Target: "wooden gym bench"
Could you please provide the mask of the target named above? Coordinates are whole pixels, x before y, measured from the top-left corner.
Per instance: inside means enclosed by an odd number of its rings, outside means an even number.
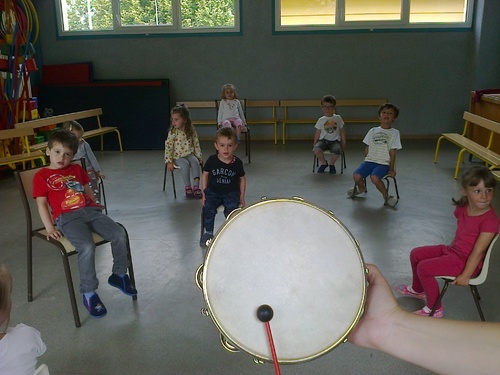
[[[29,128],[34,130],[43,127],[57,124],[61,124],[67,121],[75,121],[83,119],[96,117],[98,127],[94,129],[86,130],[83,135],[84,139],[100,136],[101,138],[101,151],[104,151],[104,144],[103,135],[109,133],[115,132],[117,134],[120,152],[123,152],[121,137],[120,133],[117,127],[103,127],[101,123],[100,116],[103,115],[102,108],[93,109],[59,115],[23,122],[15,124],[16,129],[24,129]],[[47,142],[30,145],[30,151],[42,150],[47,147]]]
[[[441,142],[444,139],[453,143],[461,149],[458,154],[454,176],[457,180],[459,172],[460,165],[464,160],[464,153],[467,152],[475,156],[485,162],[490,169],[500,169],[500,155],[490,149],[491,148],[495,134],[497,138],[500,133],[500,123],[487,119],[469,112],[465,111],[463,117],[465,124],[462,133],[443,133],[439,138],[437,142],[434,159],[434,163],[437,163],[439,150]],[[473,124],[489,131],[489,137],[488,144],[485,146],[479,144],[469,138],[470,124]]]
[[[285,144],[286,140],[286,128],[287,124],[297,124],[314,125],[321,115],[320,107],[321,105],[321,100],[317,99],[313,100],[280,100],[280,106],[284,108],[284,117],[282,121],[282,143]],[[373,116],[365,117],[351,117],[340,114],[345,124],[354,123],[360,123],[377,124],[379,121],[377,110],[379,106],[387,102],[387,99],[338,99],[336,105],[336,113],[347,107],[374,107]],[[297,116],[292,109],[302,108],[306,108],[308,107],[314,107],[318,108],[317,114],[313,117]]]
[[[23,163],[23,167],[25,162],[31,162],[31,167],[34,167],[34,160],[40,160],[43,166],[45,163],[45,155],[38,152],[32,152],[29,148],[29,142],[28,138],[34,136],[34,129],[26,128],[24,129],[14,129],[0,130],[0,146],[2,149],[0,153],[0,166],[8,166],[13,169],[15,169],[17,163]],[[6,146],[6,142],[10,142],[15,139],[20,139],[20,145],[19,149],[23,152],[16,154],[11,154],[10,149]]]

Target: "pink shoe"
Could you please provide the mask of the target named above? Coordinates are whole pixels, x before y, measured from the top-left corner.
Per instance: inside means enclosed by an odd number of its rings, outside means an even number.
[[[426,305],[425,307],[419,310],[414,312],[414,314],[424,316],[429,316],[431,309],[429,309]],[[444,309],[442,305],[441,307],[437,309],[434,313],[432,317],[437,318],[442,318],[444,315]]]
[[[401,285],[396,285],[394,288],[395,291],[403,295],[414,297],[421,300],[425,299],[425,293],[423,293],[413,292],[408,289],[409,287],[408,285],[400,284]]]

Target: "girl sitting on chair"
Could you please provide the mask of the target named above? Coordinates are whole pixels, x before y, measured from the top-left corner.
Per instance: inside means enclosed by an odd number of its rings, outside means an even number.
[[[246,126],[246,122],[244,112],[241,104],[236,93],[234,85],[230,84],[225,84],[222,88],[221,100],[219,105],[218,114],[218,128],[225,127],[231,127],[235,130],[238,144],[240,143],[242,128]]]
[[[173,171],[176,164],[181,170],[185,187],[185,193],[187,198],[193,198],[202,199],[202,193],[199,187],[200,181],[202,158],[202,154],[198,137],[191,120],[188,108],[183,105],[174,107],[171,111],[171,126],[165,144],[165,162],[169,171]],[[193,184],[191,184],[191,174],[193,178]]]
[[[452,199],[455,209],[454,214],[457,219],[457,227],[454,240],[450,245],[438,245],[418,247],[411,251],[410,258],[413,276],[412,285],[396,285],[395,290],[401,294],[427,300],[425,307],[415,312],[419,315],[429,315],[439,297],[439,286],[435,277],[443,275],[456,277],[452,284],[463,286],[469,285],[469,280],[480,272],[485,254],[493,238],[499,231],[500,220],[491,204],[495,193],[496,181],[490,170],[483,166],[476,165],[465,171],[461,180],[461,187],[462,197],[458,200]],[[433,317],[439,318],[445,315],[441,303],[436,309]]]

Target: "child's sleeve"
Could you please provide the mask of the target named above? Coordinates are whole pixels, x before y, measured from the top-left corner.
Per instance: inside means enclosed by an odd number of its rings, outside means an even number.
[[[43,178],[40,174],[40,172],[38,172],[33,178],[33,183],[32,181],[33,186],[32,197],[34,198],[41,197],[45,197],[47,196],[47,192],[46,185],[43,180]]]
[[[240,101],[238,99],[238,110],[240,117],[243,122],[244,126],[246,126],[246,120],[244,112]]]
[[[169,131],[167,138],[165,142],[165,148],[164,159],[166,164],[169,163],[173,162],[174,148],[174,138],[172,134],[172,131]]]
[[[100,172],[101,170],[98,162],[94,154],[92,149],[89,144],[85,141],[84,140],[85,153],[86,151],[87,158],[89,161],[90,165],[95,172]]]
[[[224,119],[224,100],[221,100],[219,103],[218,115],[217,120],[218,125],[221,125]]]
[[[400,132],[397,130],[396,129],[395,135],[393,139],[391,149],[394,149],[398,150],[402,148],[402,146],[400,136]]]
[[[194,150],[194,154],[200,161],[202,158],[202,153],[198,136],[197,135],[196,130],[193,135]]]

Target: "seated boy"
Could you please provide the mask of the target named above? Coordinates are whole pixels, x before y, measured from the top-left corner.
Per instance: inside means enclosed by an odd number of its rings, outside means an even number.
[[[352,198],[367,191],[364,180],[370,174],[370,179],[383,196],[385,204],[394,207],[398,202],[397,197],[389,196],[382,178],[387,175],[395,177],[396,173],[395,167],[396,155],[396,151],[402,148],[400,138],[400,132],[391,126],[399,114],[399,108],[391,103],[385,103],[379,107],[378,113],[381,124],[377,127],[371,128],[363,140],[366,145],[364,162],[354,171],[353,178],[355,182],[355,187],[348,190],[348,196]]]
[[[345,132],[343,127],[344,123],[340,115],[334,114],[336,106],[336,99],[331,95],[325,95],[321,101],[321,107],[324,115],[318,119],[315,126],[316,130],[313,143],[313,151],[321,163],[316,173],[324,173],[325,169],[329,166],[329,174],[336,174],[335,162],[345,148],[346,144]],[[329,164],[327,162],[324,156],[324,151],[328,149],[331,153],[331,158]]]
[[[107,216],[102,213],[102,206],[96,204],[93,192],[89,184],[90,178],[80,165],[70,163],[78,149],[78,140],[74,134],[66,130],[60,130],[53,133],[49,138],[46,153],[50,160],[50,165],[37,172],[33,180],[33,197],[35,198],[40,216],[47,232],[47,239],[60,239],[64,235],[78,251],[78,265],[80,277],[80,291],[83,295],[83,302],[91,316],[98,318],[105,316],[107,311],[104,305],[95,291],[98,285],[95,268],[95,244],[92,237],[92,232],[98,233],[102,237],[111,242],[113,258],[113,268],[112,273],[108,280],[109,284],[119,289],[127,295],[136,296],[137,291],[126,273],[129,266],[127,237],[123,228]]]
[[[246,179],[242,161],[237,157],[233,155],[238,145],[235,131],[231,128],[220,128],[216,133],[214,145],[217,151],[217,153],[210,156],[203,166],[202,181],[202,190],[203,216],[205,231],[200,240],[200,245],[205,246],[207,241],[213,237],[214,223],[217,209],[220,205],[224,205],[224,214],[226,218],[234,209],[245,205]]]

